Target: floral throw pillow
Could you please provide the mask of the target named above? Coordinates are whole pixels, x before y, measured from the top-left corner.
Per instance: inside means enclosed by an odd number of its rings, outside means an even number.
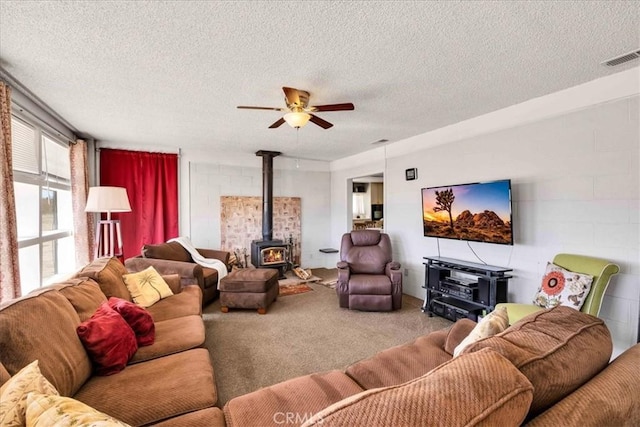
[[[87,405],[71,398],[67,397],[37,393],[29,393],[27,397],[26,420],[27,426],[40,427],[48,427],[52,426],[61,427],[76,427],[81,426],[104,427],[128,427],[128,425],[94,409]]]
[[[593,276],[580,273],[572,272],[554,264],[549,262],[546,269],[541,285],[533,301],[534,304],[544,308],[552,308],[561,305],[580,310],[588,295],[593,281]]]
[[[54,386],[42,375],[39,368],[38,359],[23,368],[4,384],[0,389],[0,425],[4,427],[17,427],[24,426],[26,422],[25,417],[27,403],[26,401],[28,393],[33,392],[37,392],[46,393],[52,395],[57,395],[58,393]]]

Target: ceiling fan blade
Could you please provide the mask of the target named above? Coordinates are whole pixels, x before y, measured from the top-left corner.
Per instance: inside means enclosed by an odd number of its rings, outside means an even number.
[[[314,106],[312,107],[313,111],[321,111],[319,112],[325,111],[323,112],[330,111],[341,111],[354,110],[354,104],[350,103],[341,103],[339,104],[334,104],[322,105]]]
[[[324,129],[332,128],[333,124],[320,118],[321,117],[319,117],[312,114],[311,115],[310,121]]]
[[[277,128],[283,124],[285,123],[285,122],[284,118],[281,118],[275,122],[271,125],[270,124],[269,128]]]
[[[287,102],[287,105],[292,105],[301,106],[301,104],[299,94],[297,89],[288,87],[282,87],[283,91],[284,91]]]
[[[248,106],[237,106],[238,109],[248,109],[265,110],[269,110],[282,111],[285,109],[280,108],[270,107],[266,107]]]

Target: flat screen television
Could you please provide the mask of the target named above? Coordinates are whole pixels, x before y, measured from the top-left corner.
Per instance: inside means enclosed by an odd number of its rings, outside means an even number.
[[[510,179],[497,181],[461,184],[426,188],[422,188],[422,207],[424,236],[511,245],[513,244],[511,185]]]

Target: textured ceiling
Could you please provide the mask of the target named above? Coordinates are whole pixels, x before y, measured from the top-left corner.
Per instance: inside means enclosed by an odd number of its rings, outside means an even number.
[[[371,143],[384,138],[393,142],[639,65],[638,61],[615,68],[605,68],[599,62],[639,47],[640,1],[419,2],[291,1],[286,2],[148,1],[91,1],[57,2],[1,0],[0,5],[0,65],[80,131],[103,141],[136,145],[192,148],[251,153],[259,149],[277,150],[294,157],[333,160],[373,148]],[[236,110],[236,105],[284,106],[282,85],[311,91],[311,104],[354,102],[356,111],[318,113],[336,126],[326,131],[310,123],[298,132],[286,125],[274,130],[267,127],[281,116],[277,111]]]

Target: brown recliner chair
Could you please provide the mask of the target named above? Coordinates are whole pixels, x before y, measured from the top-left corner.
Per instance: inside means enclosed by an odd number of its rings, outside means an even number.
[[[392,250],[389,236],[377,230],[356,230],[343,235],[341,244],[340,261],[337,265],[338,271],[338,280],[336,288],[340,307],[365,311],[390,311],[400,309],[402,305],[402,276],[400,263],[392,261]]]

